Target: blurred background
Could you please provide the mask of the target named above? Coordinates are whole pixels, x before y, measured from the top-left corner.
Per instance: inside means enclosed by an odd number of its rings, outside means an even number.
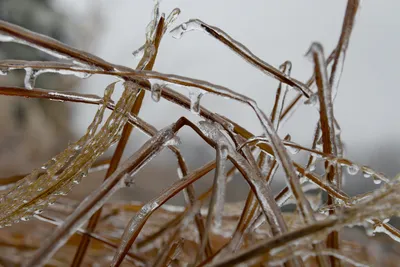
[[[342,137],[345,147],[345,157],[371,167],[392,177],[399,172],[400,124],[396,121],[399,101],[397,65],[400,59],[400,21],[398,14],[400,2],[395,0],[379,1],[366,0],[362,2],[352,35],[341,82],[334,108],[337,120],[342,128]],[[175,25],[193,18],[198,18],[225,31],[271,65],[277,66],[289,59],[293,63],[292,76],[305,82],[312,74],[313,64],[305,55],[313,41],[318,41],[323,45],[326,56],[332,51],[338,40],[347,1],[322,1],[314,0],[292,1],[225,1],[205,0],[201,1],[170,0],[161,2],[160,11],[169,14],[173,8],[179,7],[182,11]],[[0,0],[0,18],[48,35],[81,49],[86,50],[111,62],[135,68],[138,61],[131,53],[144,43],[146,26],[150,20],[154,1],[120,0],[116,1],[64,0],[44,1]],[[84,133],[97,108],[89,105],[57,103],[0,96],[0,177],[27,172],[42,163]],[[163,38],[154,69],[159,72],[176,74],[206,80],[225,86],[255,99],[267,114],[271,111],[278,82],[255,69],[219,42],[200,32],[190,32],[179,41],[166,34]],[[165,150],[139,173],[135,188],[123,191],[118,197],[142,200],[147,200],[177,179],[176,162],[171,152]],[[229,117],[256,134],[262,133],[256,117],[247,106],[209,95],[205,95],[200,103],[213,111]],[[315,125],[318,119],[318,112],[314,107],[302,105],[279,132],[282,137],[289,133],[294,141],[306,146],[310,146]],[[197,121],[196,116],[164,100],[154,103],[148,93],[139,116],[159,129],[173,122],[181,116]],[[109,77],[97,76],[81,81],[68,77],[49,76],[38,79],[37,87],[100,94],[113,79]],[[190,130],[184,129],[179,135],[182,141],[181,148],[190,169],[194,169],[215,158],[215,152]],[[49,60],[49,57],[28,48],[12,44],[0,44],[0,58]],[[370,179],[364,179],[361,174],[350,176],[345,172],[347,193],[356,194],[377,187]],[[243,200],[247,194],[247,185],[238,175],[229,186],[228,197],[231,201]],[[84,195],[100,183],[105,174],[99,173],[88,178],[73,193]],[[130,155],[149,138],[135,129],[125,156]],[[0,79],[1,84],[23,84],[23,73],[16,73]],[[212,172],[208,177],[195,184],[200,192],[212,183]],[[283,178],[280,171],[275,178],[274,190],[283,187]],[[305,162],[306,154],[299,154],[294,157],[301,162]],[[182,196],[174,198],[173,203],[182,203]],[[186,93],[185,89],[176,88],[179,92]]]

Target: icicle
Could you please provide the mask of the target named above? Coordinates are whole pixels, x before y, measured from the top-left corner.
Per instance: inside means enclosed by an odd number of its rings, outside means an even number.
[[[30,90],[34,88],[35,84],[36,76],[36,72],[31,68],[25,68],[26,74],[25,73],[24,84],[26,89],[30,89]]]
[[[189,92],[189,98],[191,102],[190,107],[191,112],[196,115],[198,115],[200,112],[200,102],[201,98],[203,95],[203,93],[198,90],[192,89]]]
[[[157,83],[151,85],[151,96],[153,100],[153,101],[158,102],[159,102],[159,99],[160,101],[163,85],[161,85]]]
[[[299,153],[300,149],[296,147],[292,146],[287,146],[286,148],[290,153],[294,155]]]
[[[136,50],[132,52],[133,57],[136,58],[141,58],[143,57],[146,46],[147,45],[143,45],[137,49]]]
[[[317,106],[318,102],[318,95],[314,93],[315,94],[310,95],[310,96],[304,103],[305,105],[316,106]]]

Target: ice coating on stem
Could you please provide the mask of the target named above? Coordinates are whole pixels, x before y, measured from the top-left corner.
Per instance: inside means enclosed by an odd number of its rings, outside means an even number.
[[[395,241],[399,243],[400,243],[400,237],[396,235],[393,233],[394,229],[391,225],[383,226],[385,225],[380,224],[376,224],[373,229],[374,233],[383,233],[387,235]],[[389,222],[387,220],[387,222],[383,221],[385,223]]]
[[[181,12],[179,8],[174,8],[168,16],[165,22],[165,24],[163,29],[163,33],[164,35],[167,30],[173,23],[176,20],[180,13]],[[139,48],[132,52],[132,55],[136,58],[142,58],[144,54],[146,47],[147,43],[143,45],[139,47]],[[149,24],[148,27],[152,28],[153,33],[149,34],[151,33],[146,32],[146,38],[149,38],[151,35],[151,38],[146,40],[150,40],[152,41],[155,36],[154,37],[156,27],[154,25],[153,19]]]
[[[13,60],[0,60],[0,68],[6,71],[10,70],[23,69],[26,71],[25,84],[33,87],[34,83],[33,81],[41,74],[48,73],[53,73],[63,75],[73,75],[79,78],[85,79],[93,75],[89,72],[96,69],[94,68],[84,68],[78,65],[70,63],[57,62],[47,61],[35,61]]]
[[[79,69],[80,68],[76,67],[75,68],[77,71],[66,69],[43,69],[37,70],[36,75],[36,77],[44,73],[54,73],[62,75],[72,75],[77,77],[83,79],[89,78],[92,74],[84,72],[85,71],[78,71]],[[74,68],[73,66],[72,68]]]
[[[333,110],[332,91],[329,83],[327,71],[327,66],[325,60],[322,46],[318,43],[313,43],[307,55],[313,57],[315,66],[316,77],[318,88],[318,93],[320,105],[321,127],[322,129],[326,129],[327,131],[323,131],[323,140],[326,133],[330,135],[324,140],[324,146],[329,145],[331,151],[325,151],[323,152],[337,154],[337,149],[335,137],[335,120]]]
[[[180,14],[181,10],[178,8],[174,8],[171,12],[167,17],[165,24],[164,32],[173,24]]]
[[[154,39],[158,21],[160,16],[159,11],[159,3],[160,2],[156,1],[154,6],[152,14],[152,18],[146,28],[146,42],[148,43],[152,43]]]
[[[28,30],[13,24],[0,20],[0,36],[4,37],[0,37],[0,41],[7,42],[13,42],[18,43],[32,47],[57,58],[67,60],[71,60],[78,65],[83,66],[90,69],[95,69],[92,65],[111,65],[103,60],[91,54],[68,46],[54,39]],[[3,32],[7,30],[7,33]]]
[[[211,228],[217,233],[220,227],[221,227],[225,201],[226,183],[226,178],[225,173],[226,163],[228,152],[228,148],[224,146],[220,146],[222,147],[217,148],[217,164],[215,178],[216,193],[215,208],[214,215],[215,213],[214,222]]]
[[[99,106],[99,108],[92,122],[87,129],[86,134],[75,143],[68,146],[68,148],[58,155],[54,157],[37,169],[32,171],[30,175],[19,181],[8,191],[1,195],[0,208],[3,212],[0,221],[0,226],[4,224],[8,224],[16,218],[26,216],[33,213],[36,209],[36,207],[45,203],[46,199],[40,201],[40,203],[35,202],[31,203],[44,188],[51,187],[59,180],[57,174],[65,165],[69,161],[77,155],[84,144],[92,138],[103,118],[103,115],[106,108],[106,104],[109,100],[115,86],[109,86],[105,91],[103,104]],[[66,188],[62,190],[53,190],[55,195],[60,195],[65,193]],[[20,206],[15,200],[21,201],[24,205]],[[48,203],[53,199],[47,199]]]
[[[225,169],[225,165],[229,150],[226,144],[227,140],[224,138],[218,138],[218,133],[212,134],[216,139],[213,140],[217,142],[216,155],[216,169],[214,178],[213,187],[211,198],[209,205],[207,218],[206,223],[205,232],[201,241],[200,248],[198,251],[196,258],[195,263],[202,259],[209,236],[209,232],[210,230],[216,233],[220,233],[220,229],[222,224],[222,218],[224,209],[225,199],[226,184]]]
[[[360,0],[349,0],[347,4],[346,11],[342,27],[340,39],[339,40],[335,51],[335,55],[331,75],[329,81],[332,91],[333,99],[335,99],[337,94],[340,81],[344,66],[345,59],[347,50],[349,43],[350,38],[354,24],[356,15],[358,10]]]

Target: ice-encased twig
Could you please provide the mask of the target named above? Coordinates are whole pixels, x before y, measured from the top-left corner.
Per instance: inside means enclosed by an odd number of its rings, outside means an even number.
[[[320,127],[322,134],[323,153],[337,155],[337,147],[335,135],[335,121],[333,107],[332,89],[328,80],[327,67],[322,46],[318,43],[313,43],[308,53],[309,56],[313,58],[315,67],[316,83],[317,83],[319,103]],[[330,184],[340,185],[339,178],[337,174],[337,164],[330,165],[327,161],[325,165],[327,179]],[[328,235],[327,244],[327,248],[339,249],[339,232],[334,231]],[[332,266],[340,266],[340,261],[339,263],[335,257],[331,257],[331,262]],[[328,194],[328,204],[333,204],[335,200]],[[335,211],[332,210],[329,212],[334,215]]]
[[[206,222],[205,231],[200,243],[200,249],[197,253],[195,263],[197,264],[199,260],[203,259],[203,252],[209,239],[210,229],[212,233],[218,233],[221,226],[225,201],[226,182],[225,171],[225,166],[228,153],[228,149],[224,143],[225,142],[216,142],[217,145],[216,150],[216,166],[213,185],[213,189],[209,205],[207,218]]]
[[[60,194],[66,194],[70,189],[76,180],[79,182],[80,176],[85,176],[91,164],[87,164],[83,158],[87,157],[83,153],[83,149],[87,147],[88,142],[90,143],[95,136],[96,131],[102,120],[104,111],[114,89],[114,83],[106,89],[103,104],[99,106],[99,109],[93,121],[87,130],[86,134],[74,144],[69,145],[67,149],[46,163],[39,169],[34,170],[31,174],[16,183],[14,187],[1,195],[0,209],[2,213],[0,217],[0,224],[3,226],[8,225],[33,214],[37,210],[41,211]],[[71,159],[77,165],[72,169],[65,169],[54,179],[57,173],[67,165]],[[98,157],[93,157],[93,162]]]
[[[190,31],[195,30],[199,30],[209,34],[226,45],[235,52],[248,62],[265,73],[281,81],[282,82],[300,90],[307,97],[311,95],[310,89],[305,85],[299,81],[289,77],[283,73],[278,69],[267,63],[252,53],[249,49],[239,42],[235,40],[226,33],[217,27],[211,26],[205,23],[198,19],[192,19],[178,26],[171,31],[174,37],[179,39],[184,33]]]

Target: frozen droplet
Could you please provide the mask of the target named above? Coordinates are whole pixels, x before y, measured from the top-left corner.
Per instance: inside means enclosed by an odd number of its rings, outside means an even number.
[[[11,36],[10,36],[7,34],[3,32],[0,32],[0,42],[11,42],[15,39]]]
[[[181,168],[179,167],[178,166],[177,171],[178,176],[181,180],[183,177],[183,173]]]
[[[286,146],[287,150],[292,154],[293,154],[293,155],[298,153],[300,150],[299,148],[292,146]]]
[[[162,85],[155,83],[156,84],[152,84],[151,89],[151,96],[153,100],[153,101],[158,102],[159,102],[159,101],[161,97],[162,89]]]
[[[311,164],[308,168],[309,171],[312,172],[316,170],[316,164],[314,163],[315,164]]]
[[[351,175],[356,175],[359,171],[359,167],[357,165],[353,164],[349,165],[347,167],[347,172]]]
[[[200,21],[196,19],[193,19],[183,23],[170,31],[171,34],[173,38],[180,39],[184,33],[195,30],[203,31],[204,33],[204,29],[202,26]]]
[[[309,99],[308,99],[303,103],[306,105],[315,106],[318,102],[318,96],[317,94],[314,94],[310,95]]]
[[[165,144],[167,146],[177,146],[181,144],[181,141],[179,137],[178,136],[174,136],[174,137],[168,140]]]
[[[229,150],[228,146],[224,145],[222,145],[221,148],[221,159],[225,159],[224,160],[228,157],[229,153]]]
[[[374,184],[378,185],[382,183],[382,180],[377,177],[374,176],[373,179]]]
[[[21,221],[29,221],[30,219],[31,218],[27,216],[23,216],[22,218],[21,216]]]
[[[25,68],[25,72],[26,72],[25,76],[24,83],[26,89],[33,89],[33,88],[35,85],[36,76],[36,72],[31,68]]]
[[[363,174],[364,177],[366,178],[370,178],[372,175],[372,173],[368,171],[364,171]]]
[[[364,225],[367,236],[371,236],[371,237],[375,235],[375,228],[369,225]]]
[[[0,75],[7,75],[8,74],[8,70],[6,69],[0,69]]]
[[[34,214],[39,214],[43,213],[43,210],[39,209],[37,210],[36,211],[35,209]]]
[[[200,102],[201,98],[203,95],[203,93],[194,90],[189,92],[189,97],[191,102],[190,109],[192,113],[198,115],[200,112]]]

